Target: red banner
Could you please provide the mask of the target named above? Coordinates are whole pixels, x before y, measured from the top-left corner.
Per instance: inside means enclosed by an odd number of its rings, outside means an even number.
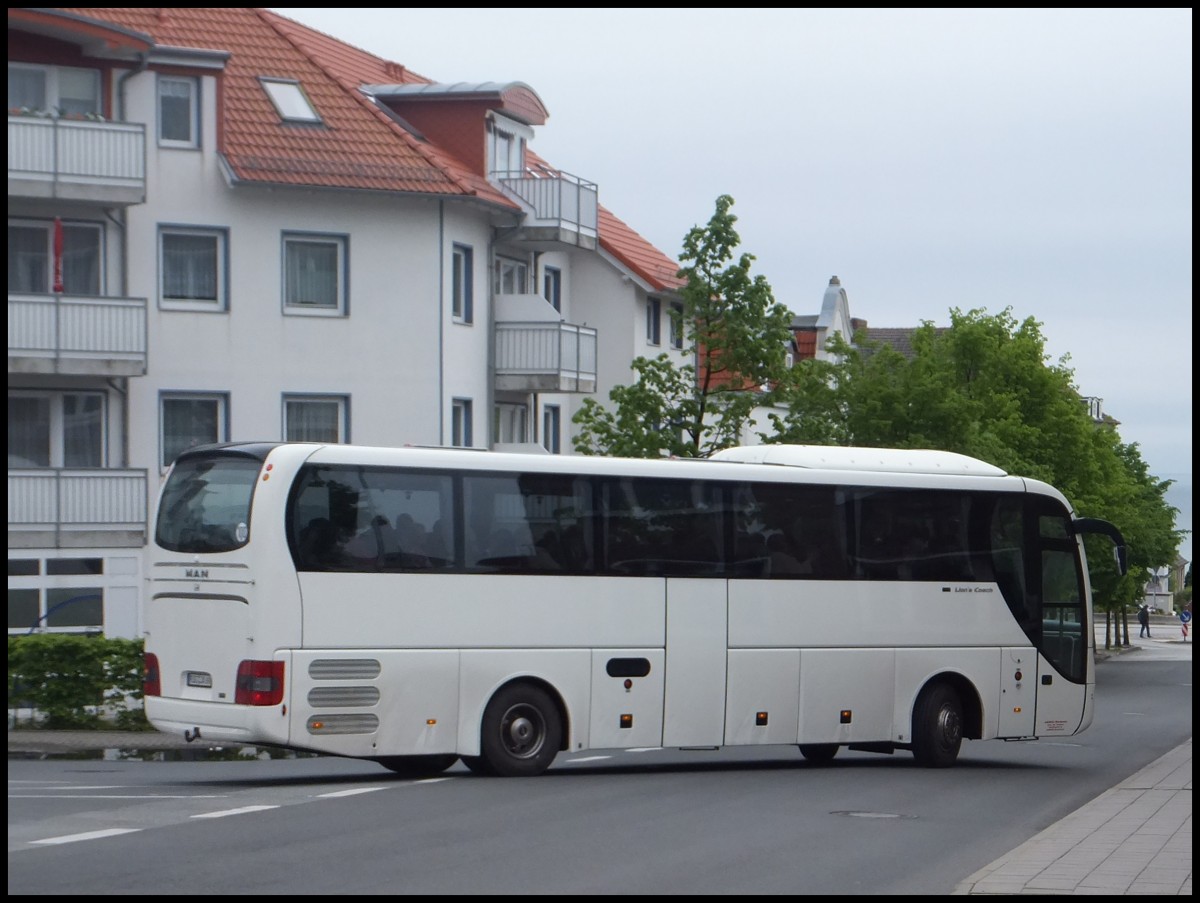
[[[54,221],[53,244],[53,293],[62,294],[64,290],[63,279],[63,231],[61,219],[56,217]]]

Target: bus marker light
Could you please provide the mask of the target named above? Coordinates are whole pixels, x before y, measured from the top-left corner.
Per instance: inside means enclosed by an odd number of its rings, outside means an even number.
[[[1014,679],[1017,681],[1021,681],[1023,676],[1021,670],[1017,670],[1014,675]]]
[[[1020,713],[1023,709],[1019,706],[1013,708],[1014,713]]]
[[[624,682],[624,688],[629,691],[633,685],[632,679],[627,678]]]
[[[437,720],[435,719],[427,719],[426,722],[427,726],[432,726],[437,724]]]
[[[841,710],[840,715],[840,723],[845,724],[852,723],[852,710]]]
[[[311,721],[309,727],[313,730],[319,730],[324,727],[324,723],[320,721]]]
[[[768,723],[768,713],[764,711],[756,712],[756,717],[755,722],[756,726],[766,726]]]
[[[628,729],[633,727],[633,714],[621,714],[619,720],[621,730],[622,729]]]

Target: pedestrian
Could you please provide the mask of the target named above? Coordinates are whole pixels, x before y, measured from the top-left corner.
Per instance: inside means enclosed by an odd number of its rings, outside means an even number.
[[[1149,613],[1147,604],[1143,604],[1139,609],[1137,616],[1139,622],[1141,626],[1139,637],[1150,637],[1149,624]]]

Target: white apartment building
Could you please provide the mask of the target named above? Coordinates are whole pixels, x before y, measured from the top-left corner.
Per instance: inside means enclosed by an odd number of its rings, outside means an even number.
[[[141,636],[142,550],[158,485],[174,454],[193,445],[234,440],[295,440],[486,447],[535,442],[554,454],[571,451],[571,419],[581,398],[627,381],[636,356],[681,350],[669,326],[679,266],[598,203],[602,187],[550,166],[533,149],[548,112],[534,89],[522,83],[440,84],[261,8],[9,8],[9,633],[43,630]]]

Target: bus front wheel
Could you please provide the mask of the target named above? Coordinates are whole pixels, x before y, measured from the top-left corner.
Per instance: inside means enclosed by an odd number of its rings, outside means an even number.
[[[914,708],[912,730],[912,752],[918,764],[925,767],[938,768],[948,767],[954,764],[960,748],[963,734],[963,717],[961,700],[953,687],[945,683],[936,683],[926,687],[921,693]]]
[[[548,768],[559,750],[563,730],[557,706],[547,692],[533,685],[515,684],[503,688],[493,697],[485,710],[482,723],[481,756],[491,772],[501,776],[532,776],[540,774]]]
[[[399,775],[415,777],[438,774],[447,770],[458,761],[458,756],[451,754],[443,755],[418,755],[381,757],[376,760],[379,764]]]

